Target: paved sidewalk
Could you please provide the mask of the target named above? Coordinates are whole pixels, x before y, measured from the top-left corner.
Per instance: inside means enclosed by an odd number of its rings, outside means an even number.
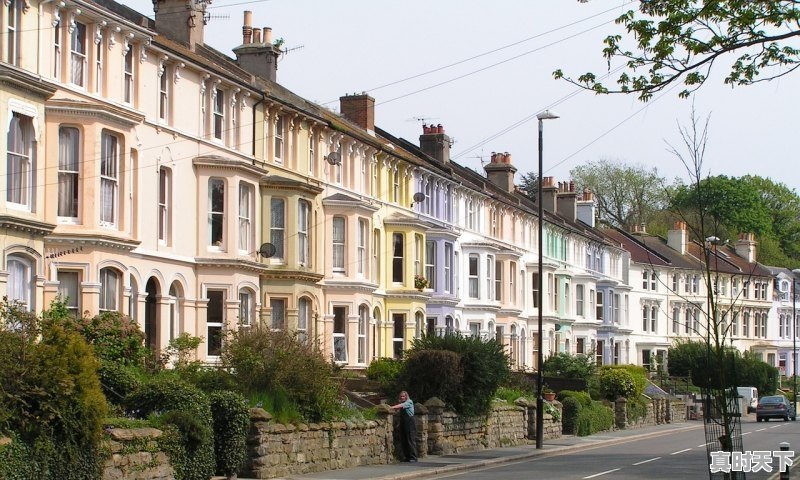
[[[672,424],[602,433],[586,437],[565,436],[559,439],[544,441],[543,449],[538,450],[532,445],[503,448],[456,454],[424,457],[418,463],[398,463],[383,465],[373,465],[301,475],[288,476],[282,478],[296,480],[306,479],[321,480],[408,480],[467,470],[525,459],[537,456],[552,456],[599,446],[605,446],[632,441],[642,438],[668,434],[675,431],[700,428],[704,425],[700,422],[688,422],[679,424]]]

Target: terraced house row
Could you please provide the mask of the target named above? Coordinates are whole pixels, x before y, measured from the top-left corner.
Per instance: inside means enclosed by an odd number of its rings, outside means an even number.
[[[459,332],[502,340],[517,368],[535,369],[538,312],[544,316],[544,356],[561,351],[596,355],[598,362],[652,364],[662,360],[674,337],[703,337],[700,312],[706,302],[702,252],[679,224],[668,239],[598,227],[591,192],[576,192],[572,183],[543,178],[544,218],[538,219],[536,206],[513,184],[516,170],[509,153],[495,153],[481,174],[450,161],[451,140],[441,125],[424,127],[417,144],[395,137],[375,126],[374,99],[364,93],[342,96],[339,115],[297,96],[276,81],[280,46],[273,43],[270,28],[253,28],[251,14],[245,11],[242,41],[230,57],[203,43],[205,2],[178,0],[154,0],[155,21],[111,0],[5,0],[0,19],[0,97],[0,123],[6,128],[3,194],[0,200],[0,292],[38,312],[60,296],[76,314],[119,311],[139,322],[149,345],[158,351],[183,332],[205,338],[197,356],[211,362],[220,355],[225,330],[261,325],[298,332],[347,368],[362,368],[375,358],[398,356],[422,333]],[[762,353],[765,360],[788,367],[789,330],[783,286],[792,273],[758,266],[752,236],[744,235],[737,244],[713,251],[721,296],[737,309],[731,317],[734,346]],[[543,221],[543,305],[538,305],[538,222]]]

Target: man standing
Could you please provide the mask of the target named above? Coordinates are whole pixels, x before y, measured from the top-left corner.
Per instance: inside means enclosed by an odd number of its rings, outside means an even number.
[[[401,442],[405,457],[404,461],[413,462],[417,462],[416,435],[416,427],[414,417],[414,403],[408,396],[407,391],[401,391],[399,397],[399,403],[390,407],[400,411],[400,422]]]

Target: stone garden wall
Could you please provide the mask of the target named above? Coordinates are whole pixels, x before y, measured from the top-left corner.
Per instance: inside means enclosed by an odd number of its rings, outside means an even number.
[[[644,418],[640,418],[635,422],[628,422],[627,417],[627,399],[618,399],[615,403],[614,407],[615,423],[617,428],[625,429],[638,428],[658,425],[666,423],[681,423],[686,421],[686,411],[685,404],[681,401],[663,397],[652,397],[648,403],[647,408],[647,413]]]
[[[102,480],[173,480],[175,476],[173,469],[166,454],[158,450],[157,439],[163,432],[153,428],[122,429],[117,428],[110,430],[107,445],[112,455],[105,461]]]

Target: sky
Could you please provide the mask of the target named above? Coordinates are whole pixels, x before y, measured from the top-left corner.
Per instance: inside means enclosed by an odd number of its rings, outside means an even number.
[[[519,174],[537,170],[537,114],[547,108],[561,117],[544,123],[544,174],[565,182],[574,167],[601,159],[654,168],[665,178],[690,179],[683,164],[669,150],[669,145],[682,146],[678,125],[688,125],[692,108],[703,121],[710,114],[709,135],[702,172],[706,175],[761,175],[800,191],[800,174],[792,172],[794,153],[791,139],[798,135],[795,113],[799,102],[800,72],[770,82],[735,88],[721,84],[728,65],[719,61],[715,73],[702,88],[688,99],[678,99],[679,86],[644,103],[632,95],[597,95],[552,77],[557,68],[574,77],[589,71],[602,75],[609,69],[601,53],[605,36],[623,31],[613,20],[637,4],[629,0],[494,0],[257,0],[253,1],[215,0],[208,8],[213,17],[205,30],[205,43],[229,55],[242,41],[243,10],[253,11],[253,27],[272,27],[274,39],[283,38],[287,52],[279,61],[277,76],[279,84],[310,100],[337,111],[341,95],[366,92],[376,99],[376,126],[418,145],[423,122],[441,124],[454,141],[451,151],[453,160],[479,171],[494,151],[511,153]],[[152,2],[133,0],[125,4],[152,18]]]

